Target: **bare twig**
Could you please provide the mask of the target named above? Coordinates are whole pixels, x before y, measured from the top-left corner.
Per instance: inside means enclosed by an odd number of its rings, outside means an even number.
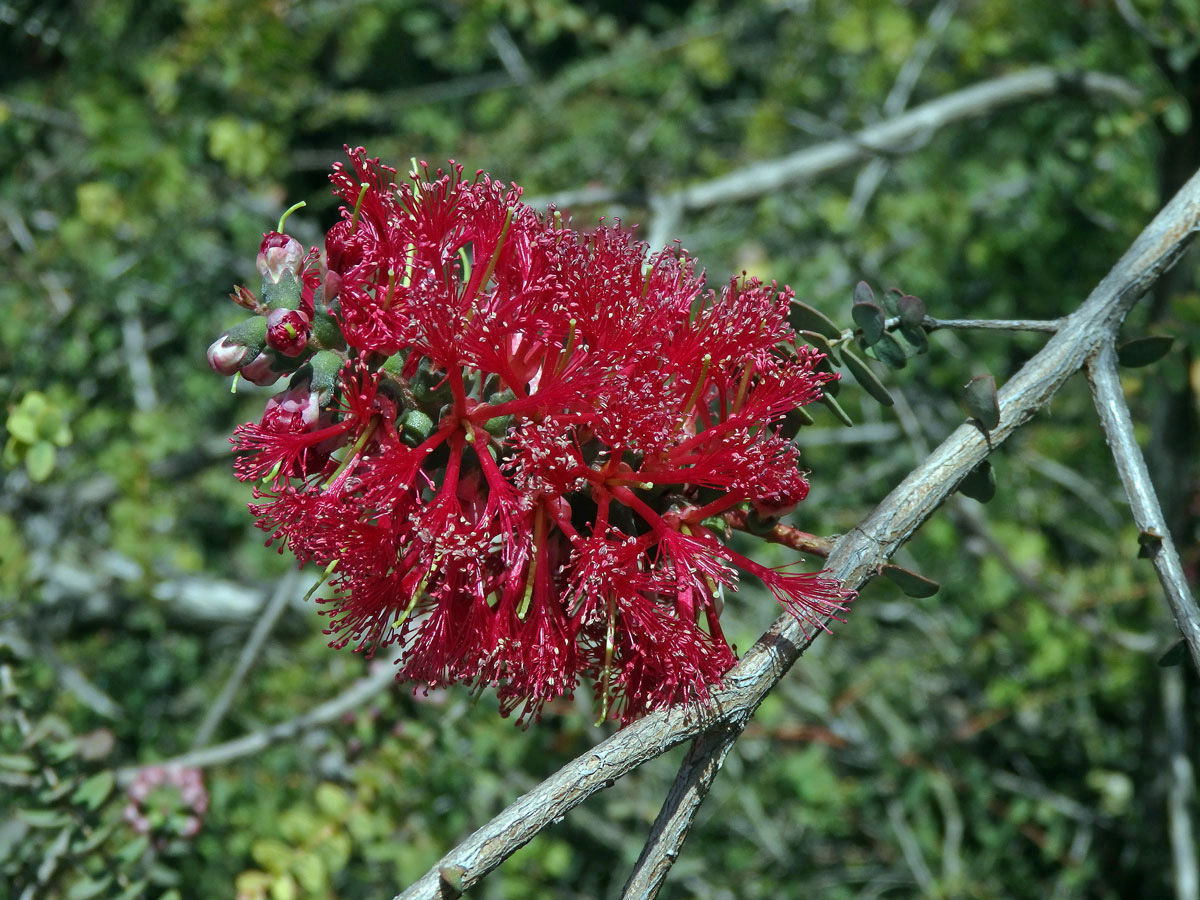
[[[515,84],[520,85],[527,84],[533,80],[534,74],[520,49],[516,44],[508,30],[503,24],[497,22],[489,28],[487,33],[488,39],[505,69]]]
[[[1129,81],[1112,75],[1092,72],[1073,74],[1040,67],[986,81],[921,105],[908,112],[864,129],[851,136],[810,147],[781,158],[756,163],[721,177],[680,190],[685,210],[696,210],[776,191],[785,184],[814,179],[831,171],[878,155],[903,149],[905,144],[957,121],[985,116],[1003,107],[1058,94],[1068,89],[1075,89],[1095,98],[1113,99],[1129,104],[1139,103],[1142,95]]]
[[[907,152],[913,139],[924,137],[955,122],[986,116],[999,109],[1076,90],[1096,99],[1109,99],[1132,105],[1142,102],[1141,92],[1125,79],[1104,73],[1090,72],[1071,74],[1044,67],[1039,67],[988,80],[944,96],[851,134],[808,147],[786,156],[754,163],[717,178],[658,196],[653,202],[683,214],[777,191],[786,184],[804,182],[885,153]],[[531,205],[540,206],[552,201],[559,206],[597,204],[631,199],[616,188],[592,188],[530,198]]]
[[[921,889],[921,894],[925,896],[934,895],[934,878],[922,854],[919,843],[907,820],[903,807],[898,800],[894,799],[887,804],[887,816],[899,843],[905,860],[914,879]]]
[[[1187,751],[1187,717],[1184,701],[1184,680],[1178,666],[1162,670],[1163,707],[1169,754],[1169,783],[1167,800],[1170,842],[1172,853],[1175,900],[1200,900],[1200,868],[1197,861],[1197,847],[1191,813],[1195,789],[1194,775]]]
[[[907,105],[922,71],[938,41],[948,25],[958,4],[958,0],[941,0],[928,17],[925,33],[901,66],[894,83],[882,106],[884,116],[892,117],[901,113]],[[889,164],[886,160],[877,157],[869,162],[857,176],[848,204],[843,226],[846,231],[852,230],[862,217],[886,175]]]
[[[1176,259],[1200,224],[1200,176],[1196,174],[1148,226],[1089,297],[999,393],[1001,420],[987,437],[971,423],[960,426],[856,527],[836,542],[828,561],[829,572],[851,589],[858,589],[944,501],[961,479],[1024,422],[1028,421],[1115,331],[1129,309]],[[451,851],[400,897],[405,899],[450,897],[473,885],[552,822],[613,781],[682,742],[714,728],[738,729],[816,636],[790,615],[781,616],[732,670],[706,710],[674,708],[651,714],[627,726],[529,791]],[[663,858],[676,854],[688,828],[677,828],[678,837],[661,845]],[[716,741],[707,752],[717,760],[724,742]],[[455,886],[442,877],[442,871],[452,873]]]
[[[940,329],[1023,331],[1050,333],[1057,332],[1064,324],[1064,319],[1044,320],[997,320],[975,319],[937,319],[927,315],[921,324],[929,331]]]
[[[279,579],[274,590],[263,605],[261,613],[243,646],[234,668],[227,679],[219,695],[209,708],[192,741],[192,749],[205,746],[210,741],[228,710],[236,694],[258,658],[263,645],[273,630],[289,600],[296,592],[300,584],[299,572],[295,569]]]
[[[375,668],[366,676],[355,682],[341,694],[321,704],[305,714],[233,740],[201,749],[192,751],[152,765],[160,766],[204,767],[224,764],[259,752],[268,747],[332,722],[349,712],[360,709],[368,700],[394,684],[395,676],[393,666],[377,662]],[[118,770],[118,780],[123,784],[128,784],[142,767],[134,766]]]
[[[1111,338],[1101,344],[1087,365],[1087,374],[1102,427],[1114,457],[1120,478],[1129,499],[1135,521],[1141,533],[1141,540],[1158,574],[1177,625],[1188,646],[1194,664],[1200,672],[1200,609],[1191,593],[1175,546],[1150,479],[1146,463],[1136,440],[1130,415],[1121,387],[1115,350]]]

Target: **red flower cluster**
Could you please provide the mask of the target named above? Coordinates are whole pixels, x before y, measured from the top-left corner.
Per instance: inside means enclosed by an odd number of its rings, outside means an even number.
[[[744,277],[707,291],[689,259],[671,248],[654,255],[615,226],[581,234],[519,203],[520,192],[481,174],[465,181],[461,168],[413,173],[407,183],[359,149],[332,173],[333,190],[348,204],[327,236],[324,260],[284,235],[268,233],[259,256],[264,298],[240,287],[233,297],[259,314],[212,345],[210,360],[217,371],[248,373],[259,382],[291,371],[291,388],[271,401],[262,420],[236,430],[237,475],[267,483],[253,507],[261,527],[303,561],[332,565],[334,596],[326,601],[333,644],[370,652],[396,644],[400,677],[433,687],[456,682],[496,686],[504,712],[536,717],[547,700],[572,693],[582,676],[594,681],[602,715],[630,719],[677,702],[700,702],[735,661],[719,624],[724,587],[736,589],[739,570],[753,574],[797,617],[817,626],[843,609],[848,594],[822,575],[761,566],[721,543],[721,513],[751,506],[767,517],[788,511],[808,493],[795,446],[774,428],[783,415],[818,398],[832,375],[817,370],[820,354],[796,341],[786,316],[791,293]]]

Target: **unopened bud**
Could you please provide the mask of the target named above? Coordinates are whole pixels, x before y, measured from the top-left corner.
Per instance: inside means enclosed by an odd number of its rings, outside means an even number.
[[[273,231],[265,233],[256,262],[258,270],[265,280],[278,284],[286,274],[290,274],[297,281],[306,255],[303,246],[295,239],[288,235]]]
[[[272,350],[265,350],[252,361],[241,368],[240,373],[243,378],[259,386],[267,386],[272,384],[280,378],[283,372],[273,368],[273,363],[277,360]]]
[[[278,352],[289,357],[299,356],[304,350],[308,342],[311,326],[309,318],[302,310],[280,309],[272,309],[266,318],[266,344]]]
[[[232,375],[244,365],[260,355],[266,340],[267,323],[264,318],[256,316],[241,323],[228,331],[208,348],[207,355],[209,364],[212,369],[222,375]]]

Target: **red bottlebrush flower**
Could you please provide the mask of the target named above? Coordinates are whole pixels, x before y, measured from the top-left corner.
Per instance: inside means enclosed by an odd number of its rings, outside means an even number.
[[[800,621],[817,628],[844,610],[850,595],[826,576],[762,566],[726,547],[705,521],[735,509],[776,516],[802,501],[808,488],[796,447],[777,433],[782,417],[817,398],[834,375],[819,371],[820,354],[797,342],[786,318],[791,292],[744,276],[711,291],[678,249],[653,254],[616,226],[581,234],[520,204],[520,190],[453,166],[431,174],[423,165],[405,180],[358,149],[332,175],[334,190],[344,201],[341,221],[327,233],[322,264],[282,235],[268,234],[261,255],[270,347],[292,357],[292,388],[271,401],[262,421],[237,430],[238,476],[267,481],[253,508],[264,531],[302,560],[333,566],[333,595],[324,601],[332,643],[369,653],[394,645],[400,676],[430,689],[456,682],[496,687],[503,713],[536,718],[548,700],[571,695],[584,677],[594,682],[602,714],[628,720],[675,703],[701,703],[736,660],[719,627],[724,595],[744,572],[756,576]],[[270,328],[289,314],[330,323],[313,346],[276,344]]]

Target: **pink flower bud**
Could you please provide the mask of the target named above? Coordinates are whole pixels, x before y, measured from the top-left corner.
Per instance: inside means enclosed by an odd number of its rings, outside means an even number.
[[[267,403],[261,422],[264,428],[277,433],[309,431],[316,423],[321,412],[316,395],[306,383],[273,396]]]
[[[303,310],[280,309],[271,310],[267,317],[266,344],[284,356],[293,357],[300,355],[306,347],[311,330],[311,320]]]
[[[264,236],[257,259],[257,267],[264,279],[277,284],[283,279],[285,273],[289,273],[299,281],[301,268],[306,255],[303,246],[295,239],[288,235],[276,232],[268,232]]]
[[[272,352],[264,351],[257,356],[254,360],[240,369],[241,376],[252,383],[261,386],[271,385],[279,379],[283,373],[272,369],[274,357]]]
[[[249,354],[249,348],[234,341],[227,333],[213,343],[208,349],[207,354],[208,363],[215,372],[227,376],[235,374]]]

